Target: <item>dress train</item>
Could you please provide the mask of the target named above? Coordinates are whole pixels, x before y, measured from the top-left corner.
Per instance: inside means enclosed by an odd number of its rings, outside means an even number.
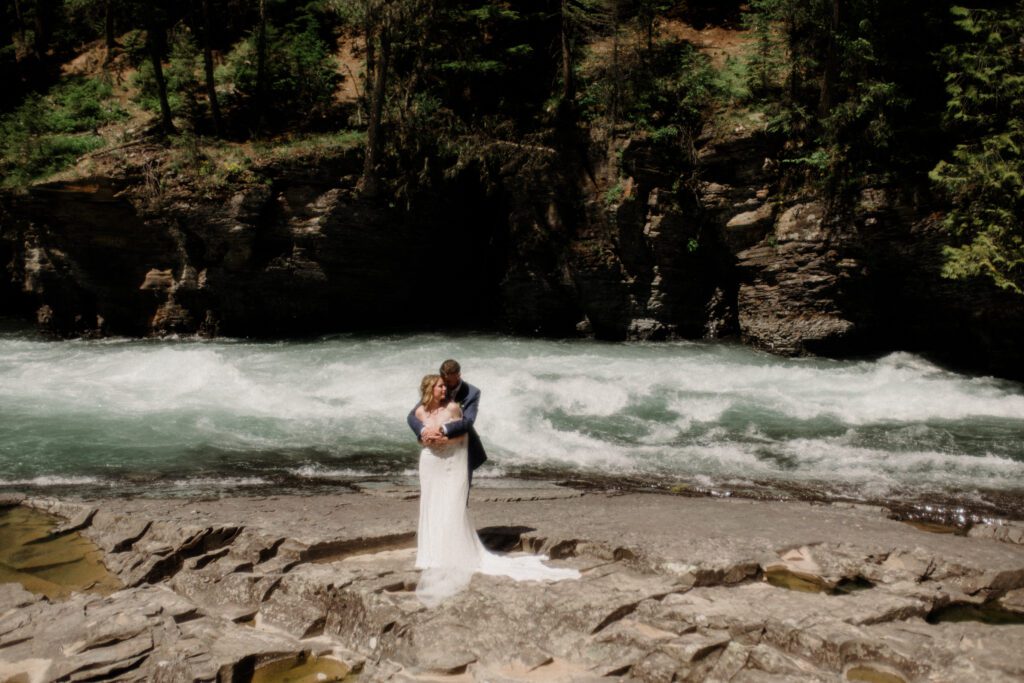
[[[542,562],[549,558],[540,555],[506,556],[492,553],[483,546],[472,524],[466,504],[469,490],[467,471],[468,448],[466,439],[462,438],[442,446],[423,448],[419,462],[420,488],[420,514],[417,538],[416,568],[423,570],[416,591],[420,600],[430,608],[466,588],[474,573],[509,577],[517,581],[554,581],[580,578],[580,573],[576,569],[546,567]]]

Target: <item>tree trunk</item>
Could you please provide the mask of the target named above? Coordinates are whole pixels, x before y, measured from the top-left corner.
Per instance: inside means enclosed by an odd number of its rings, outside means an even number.
[[[404,87],[404,95],[400,112],[403,123],[406,119],[406,116],[411,109],[413,97],[418,91],[420,77],[427,70],[423,60],[426,55],[426,50],[415,50],[415,57],[410,77]],[[434,26],[435,2],[427,2],[416,8],[418,13],[417,18],[413,20],[412,25],[418,24],[421,29],[417,39],[417,45],[430,45],[431,36]]]
[[[575,86],[573,76],[573,65],[570,34],[571,30],[568,13],[567,0],[562,1],[561,28],[560,32],[562,65],[562,97],[564,106],[571,102],[575,94]]]
[[[212,40],[212,33],[209,8],[209,0],[202,0],[202,14],[203,28],[202,32],[206,91],[213,120],[216,136],[223,136],[223,125],[215,86],[214,69],[211,44]]]
[[[23,52],[25,45],[25,27],[24,18],[22,13],[20,0],[14,0],[15,16],[16,23],[15,34],[17,37],[17,48],[15,54],[16,59],[20,61],[24,53]]]
[[[259,0],[259,21],[257,38],[256,115],[256,134],[260,133],[264,127],[265,119],[266,85],[266,57],[267,47],[266,24],[266,0]]]
[[[840,0],[832,0],[832,9],[825,61],[825,67],[820,91],[819,104],[819,116],[826,116],[831,112],[834,102],[838,65],[837,44],[840,19]]]
[[[380,191],[379,167],[382,155],[382,146],[381,131],[390,53],[390,36],[387,26],[379,26],[376,32],[379,42],[379,55],[372,46],[374,41],[372,34],[367,34],[367,61],[368,77],[372,78],[372,88],[369,94],[370,98],[368,116],[367,141],[361,190],[366,197],[376,197]],[[372,58],[373,62],[372,72],[370,64]]]
[[[104,4],[105,18],[105,35],[106,47],[109,53],[116,47],[114,17],[113,6],[113,0],[105,0]]]
[[[652,4],[653,0],[648,0],[641,2],[638,12],[638,17],[641,22],[642,30],[645,40],[647,53],[649,53],[653,50],[654,28],[656,17],[656,11]]]
[[[46,56],[52,25],[51,19],[52,9],[51,4],[53,0],[37,0],[35,9],[34,32],[34,48],[37,58],[42,59]]]
[[[801,84],[799,69],[799,60],[797,29],[795,22],[790,16],[787,33],[788,39],[789,61],[788,90],[789,104],[793,105],[798,101]]]
[[[572,69],[572,49],[569,39],[569,26],[568,9],[565,0],[562,0],[562,25],[561,29],[562,55],[562,99],[567,100],[573,96]]]
[[[146,11],[147,37],[147,45],[157,85],[161,112],[161,128],[165,134],[173,134],[175,130],[172,119],[172,114],[169,106],[166,83],[162,69],[162,49],[166,40],[163,33],[163,29],[155,14],[154,8],[148,7]]]
[[[615,125],[618,121],[620,94],[621,77],[620,72],[620,32],[619,7],[618,2],[615,2],[612,8],[612,76],[613,82],[612,99],[610,109],[610,117],[612,125],[612,136],[615,137]]]

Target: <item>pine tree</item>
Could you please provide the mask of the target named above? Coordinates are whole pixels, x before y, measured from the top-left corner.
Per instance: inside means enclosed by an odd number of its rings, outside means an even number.
[[[574,120],[576,88],[576,61],[579,45],[584,39],[612,23],[610,5],[615,0],[561,0],[560,9],[561,28],[560,33],[561,71],[561,94],[559,111],[564,122]]]
[[[172,114],[168,99],[166,79],[163,72],[162,61],[166,46],[166,31],[165,18],[161,8],[150,2],[142,2],[143,15],[147,36],[146,41],[147,49],[156,82],[161,114],[161,129],[164,134],[173,134],[175,130],[172,118]]]
[[[224,134],[224,128],[218,98],[216,90],[212,52],[212,29],[210,5],[209,0],[201,0],[202,29],[201,33],[203,50],[204,70],[204,77],[206,93],[209,104],[215,132],[219,136]]]
[[[361,32],[365,42],[365,82],[363,88],[367,111],[367,142],[360,188],[365,197],[376,197],[381,191],[381,165],[383,161],[383,140],[384,109],[392,68],[392,55],[395,44],[418,18],[423,16],[434,4],[428,0],[335,0],[334,7],[345,21]]]
[[[947,261],[943,273],[950,278],[985,276],[1001,288],[1024,295],[1024,1],[1014,7],[998,10],[954,8],[958,26],[969,35],[969,41],[948,46],[943,54],[950,70],[946,79],[948,95],[947,124],[951,130],[961,132],[963,140],[952,152],[950,159],[938,162],[930,176],[953,203],[944,224],[957,243],[946,248]]]

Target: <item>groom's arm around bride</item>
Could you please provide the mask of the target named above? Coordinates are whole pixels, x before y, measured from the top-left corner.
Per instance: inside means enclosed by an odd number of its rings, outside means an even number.
[[[478,388],[461,380],[461,368],[455,360],[447,360],[442,364],[440,373],[448,389],[448,398],[458,403],[462,410],[462,418],[445,423],[442,427],[442,435],[451,438],[468,434],[468,456],[470,473],[486,461],[487,457],[480,439],[475,430],[474,425],[478,411],[481,392]],[[424,424],[415,416],[415,406],[406,420],[419,441],[428,436],[424,432]]]

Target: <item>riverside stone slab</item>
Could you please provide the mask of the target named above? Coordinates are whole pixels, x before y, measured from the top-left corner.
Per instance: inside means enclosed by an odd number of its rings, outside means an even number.
[[[240,626],[220,617],[207,615],[201,608],[163,586],[127,589],[103,598],[77,593],[64,603],[38,602],[17,612],[4,614],[0,621],[7,624],[14,615],[19,625],[18,640],[0,640],[0,660],[8,677],[24,674],[31,680],[129,680],[152,681],[212,680],[224,674],[230,680],[234,670],[244,671],[255,662],[286,656],[313,647],[282,631],[269,631]],[[334,651],[321,645],[319,651]]]
[[[302,652],[330,653],[364,669],[361,681],[439,680],[536,681],[634,680],[837,681],[856,669],[912,680],[1004,680],[1021,675],[1024,664],[1024,627],[925,622],[934,609],[950,604],[1000,601],[1015,607],[1024,588],[1024,547],[991,538],[929,534],[886,518],[877,508],[589,492],[557,497],[544,490],[473,491],[469,511],[485,538],[506,548],[548,553],[582,572],[581,580],[547,584],[476,575],[465,591],[430,611],[415,598],[414,540],[417,500],[347,492],[332,496],[166,500],[114,500],[85,504],[99,508],[84,531],[106,549],[110,567],[139,585],[104,598],[80,594],[58,604],[34,599],[18,588],[0,590],[0,660],[53,671],[39,680],[90,675],[96,679],[179,681],[242,675],[258,663]],[[767,584],[762,576],[769,567],[799,573],[826,590],[856,578],[869,587],[849,594],[805,593]],[[83,506],[50,500],[46,506],[75,516]]]

